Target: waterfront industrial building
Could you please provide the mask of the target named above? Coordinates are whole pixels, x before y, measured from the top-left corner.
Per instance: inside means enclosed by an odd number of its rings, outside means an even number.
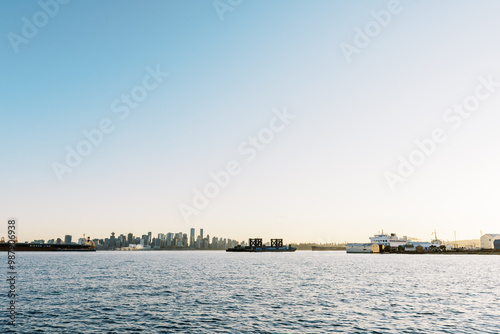
[[[481,236],[480,240],[480,244],[482,249],[497,249],[495,246],[495,240],[500,240],[500,234],[485,234]]]

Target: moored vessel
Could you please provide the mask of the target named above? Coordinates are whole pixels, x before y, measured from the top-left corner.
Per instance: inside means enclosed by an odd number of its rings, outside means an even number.
[[[343,246],[314,246],[314,245],[310,247],[312,251],[345,251],[347,247]]]
[[[374,243],[350,243],[346,245],[346,253],[379,253],[380,251],[380,247],[378,244]]]
[[[267,246],[262,243],[262,239],[258,238],[253,238],[255,239],[249,238],[249,246],[244,246],[238,245],[235,247],[226,249],[226,252],[295,252],[297,247],[292,247],[290,243],[288,246],[283,246],[283,239],[271,239],[271,245]]]
[[[11,251],[15,252],[32,251],[79,251],[77,252],[86,251],[96,251],[96,248],[94,242],[90,240],[89,236],[84,244],[51,244],[29,243],[21,243],[17,242],[13,243],[5,242],[0,242],[0,251]]]

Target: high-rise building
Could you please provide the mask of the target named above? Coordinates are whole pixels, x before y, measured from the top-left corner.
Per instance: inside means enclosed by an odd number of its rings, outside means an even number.
[[[126,247],[128,246],[127,239],[125,236],[126,235],[120,234],[120,236],[118,238],[118,243],[119,243],[118,247]]]
[[[59,238],[57,238],[56,243],[57,244],[61,244],[62,242],[63,241]]]
[[[114,248],[116,245],[116,239],[115,234],[116,233],[112,232],[110,237],[109,240],[109,244],[111,248]]]
[[[204,235],[203,234],[203,230],[201,227],[200,232],[200,236],[203,241]]]
[[[195,230],[196,229],[192,228],[190,230],[190,241],[189,246],[190,248],[194,248],[195,244]]]
[[[148,242],[150,246],[152,242],[152,232],[148,232]]]
[[[64,242],[66,244],[71,244],[72,240],[72,236],[70,235],[65,235]]]
[[[179,247],[183,247],[183,233],[181,232],[179,232],[176,237],[177,239],[177,246]],[[187,240],[187,237],[186,238]]]
[[[134,238],[133,233],[128,233],[127,237],[127,241],[129,245],[134,243]]]
[[[170,233],[167,233],[166,240],[166,246],[168,247],[172,246],[172,233],[168,232]]]

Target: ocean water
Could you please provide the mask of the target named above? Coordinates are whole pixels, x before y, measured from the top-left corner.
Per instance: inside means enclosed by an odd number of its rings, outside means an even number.
[[[500,333],[500,256],[450,255],[346,254],[342,252],[249,253],[229,253],[218,251],[145,251],[141,252],[49,253],[17,253],[17,327],[7,326],[7,283],[2,284],[0,299],[2,306],[1,332],[34,333],[328,333]]]

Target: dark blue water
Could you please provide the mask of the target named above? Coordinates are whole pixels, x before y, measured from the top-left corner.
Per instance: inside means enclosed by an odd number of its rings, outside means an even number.
[[[342,252],[304,252],[272,254],[230,253],[216,251],[196,252],[142,252],[52,253],[19,253],[18,260],[17,333],[308,333],[342,332],[349,333],[500,333],[500,256],[446,255],[346,254]],[[7,284],[4,280],[0,301],[2,305],[1,331],[6,333]]]

